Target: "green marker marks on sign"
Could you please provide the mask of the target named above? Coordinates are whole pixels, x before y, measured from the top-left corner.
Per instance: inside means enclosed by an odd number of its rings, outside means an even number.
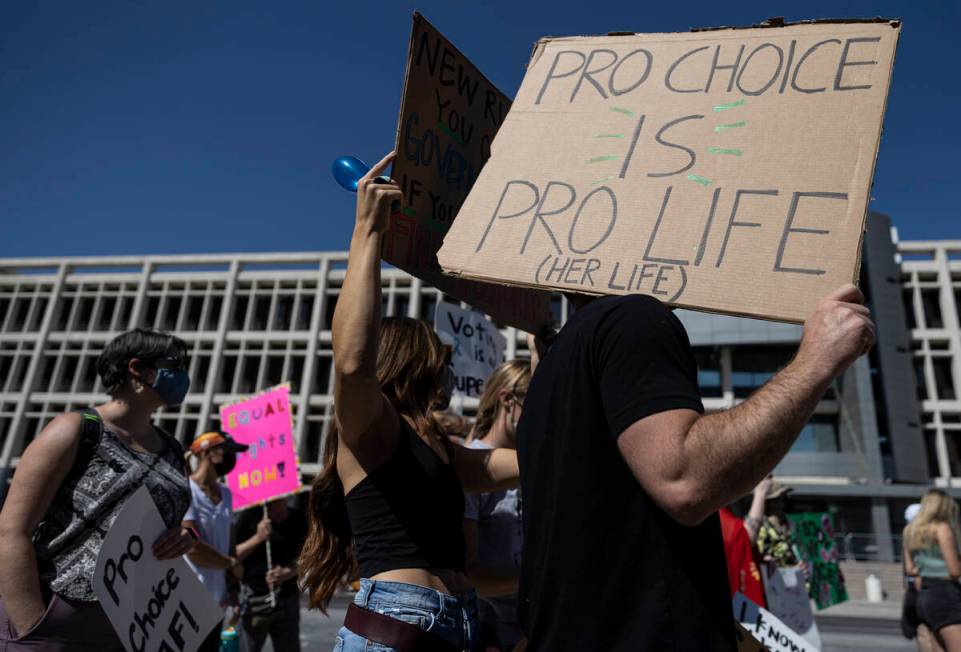
[[[743,153],[741,149],[731,148],[710,147],[706,150],[710,153],[715,154],[725,154],[739,156]]]
[[[592,137],[595,138],[614,138],[619,139],[624,137],[624,134],[596,134]]]
[[[742,106],[746,104],[746,99],[741,99],[736,101],[724,104],[717,105],[713,107],[713,112],[719,112]]]
[[[708,179],[698,175],[694,174],[688,174],[686,178],[697,183],[706,187],[710,185],[712,181]]]
[[[403,214],[409,217],[415,218],[418,216],[417,215],[416,211],[412,208],[408,207],[404,207],[402,210]]]
[[[453,131],[446,125],[442,122],[438,121],[437,126],[440,129],[454,140],[460,145],[465,148],[467,147],[466,143],[464,142],[458,134]]]
[[[617,177],[613,175],[609,175],[598,179],[592,182],[591,181],[591,185],[596,185],[617,178]]]
[[[635,114],[634,112],[628,109],[617,107],[611,107],[610,110],[614,112],[620,113],[629,117],[633,117]]]
[[[714,130],[717,134],[731,129],[746,127],[746,121],[740,121],[733,123],[723,124],[715,126]]]
[[[616,160],[619,158],[617,155],[605,155],[586,159],[588,160],[585,161],[589,164],[600,162]]]

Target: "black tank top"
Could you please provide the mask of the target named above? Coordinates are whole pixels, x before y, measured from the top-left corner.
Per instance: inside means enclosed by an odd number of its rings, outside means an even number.
[[[404,419],[400,418],[401,427],[397,449],[389,459],[369,474],[344,497],[361,577],[368,578],[382,572],[401,568],[450,569],[463,572],[465,567],[466,546],[463,532],[464,502],[463,490],[452,464],[447,464],[418,436]]]

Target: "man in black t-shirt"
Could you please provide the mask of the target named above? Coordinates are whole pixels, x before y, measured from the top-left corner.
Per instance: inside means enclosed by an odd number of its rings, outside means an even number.
[[[519,614],[529,644],[528,651],[734,651],[736,646],[724,553],[717,510],[750,491],[784,456],[832,380],[873,344],[873,328],[859,290],[847,285],[823,300],[807,322],[796,359],[744,403],[726,412],[704,416],[698,390],[695,360],[684,328],[671,311],[654,298],[640,295],[583,300],[540,364],[530,386],[518,432],[524,539]]]
[[[304,513],[288,506],[287,499],[281,498],[268,503],[268,522],[264,522],[262,508],[251,508],[242,512],[237,523],[237,540],[247,542],[237,546],[237,557],[243,561],[244,570],[243,581],[248,596],[243,621],[243,628],[249,652],[260,652],[269,634],[275,651],[296,652],[300,650],[299,632],[300,608],[296,563],[307,534],[307,522]],[[268,569],[266,543],[269,536],[272,568]],[[271,589],[274,595],[274,605],[269,604]]]

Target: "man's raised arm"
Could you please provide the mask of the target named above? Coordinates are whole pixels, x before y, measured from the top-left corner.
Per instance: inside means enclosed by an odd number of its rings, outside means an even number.
[[[779,463],[788,451],[830,384],[874,344],[874,327],[860,291],[854,285],[845,285],[821,300],[804,325],[804,332],[797,354],[792,362],[741,404],[727,411],[703,416],[692,409],[674,409],[646,416],[627,427],[617,439],[619,449],[638,481],[653,500],[674,519],[685,525],[695,525],[720,508],[746,494]]]

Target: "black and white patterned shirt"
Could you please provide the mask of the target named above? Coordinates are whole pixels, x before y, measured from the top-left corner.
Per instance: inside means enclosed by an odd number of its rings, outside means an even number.
[[[190,492],[182,448],[174,438],[160,430],[163,442],[161,451],[156,455],[134,451],[104,427],[98,442],[94,434],[98,429],[85,422],[99,420],[95,411],[87,410],[82,415],[85,421],[84,436],[74,466],[62,484],[34,535],[34,541],[41,583],[59,595],[80,601],[97,601],[91,582],[102,542],[128,498],[142,485],[147,487],[167,527],[171,528],[179,524],[190,503]]]

